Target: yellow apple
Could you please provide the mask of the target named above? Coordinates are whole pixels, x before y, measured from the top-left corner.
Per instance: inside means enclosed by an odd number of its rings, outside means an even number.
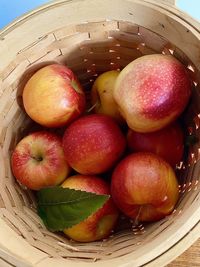
[[[123,119],[118,109],[118,107],[113,97],[113,93],[115,85],[116,80],[120,72],[116,70],[113,70],[105,72],[98,76],[93,85],[91,92],[91,100],[92,104],[94,107],[95,113],[108,115],[110,116],[119,122],[123,122]]]

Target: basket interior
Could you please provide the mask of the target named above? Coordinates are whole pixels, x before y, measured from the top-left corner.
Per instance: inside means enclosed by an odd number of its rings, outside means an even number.
[[[157,53],[170,54],[176,57],[187,67],[193,81],[193,93],[191,101],[184,115],[185,131],[191,135],[200,136],[200,117],[199,72],[187,56],[177,47],[161,36],[148,29],[126,21],[106,20],[104,21],[83,23],[78,25],[70,25],[49,33],[37,40],[18,52],[17,57],[2,72],[0,99],[0,115],[2,123],[0,134],[0,175],[1,179],[0,194],[0,215],[7,225],[32,246],[45,253],[50,257],[89,261],[105,260],[115,258],[132,253],[139,254],[141,248],[158,238],[164,239],[170,228],[173,234],[179,226],[173,227],[175,221],[182,221],[186,218],[188,209],[199,199],[200,162],[198,161],[200,153],[200,141],[193,144],[188,151],[186,160],[176,167],[180,182],[180,199],[173,214],[154,224],[142,225],[135,226],[124,218],[121,218],[121,227],[106,240],[84,244],[74,242],[61,235],[49,232],[44,226],[36,213],[36,206],[33,193],[16,183],[10,168],[10,156],[16,144],[34,123],[25,115],[21,96],[24,86],[29,77],[38,69],[53,62],[59,62],[67,65],[75,72],[86,91],[89,99],[89,91],[93,82],[100,73],[113,69],[121,69],[133,60],[143,55]]]

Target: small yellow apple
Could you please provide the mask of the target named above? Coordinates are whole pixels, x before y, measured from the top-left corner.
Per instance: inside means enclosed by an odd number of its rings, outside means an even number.
[[[123,122],[123,119],[118,109],[118,107],[113,97],[113,93],[115,85],[116,80],[120,72],[116,70],[112,70],[103,73],[100,75],[98,77],[95,81],[92,88],[91,93],[91,100],[92,104],[94,107],[95,113],[102,114],[104,114],[110,116],[116,120],[121,123]]]

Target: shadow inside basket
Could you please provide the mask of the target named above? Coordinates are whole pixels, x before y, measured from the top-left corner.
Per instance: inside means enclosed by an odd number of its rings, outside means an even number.
[[[33,246],[53,257],[61,257],[71,259],[78,259],[90,261],[115,258],[137,250],[147,242],[156,238],[161,232],[165,232],[182,213],[199,195],[198,191],[200,171],[199,161],[200,151],[199,135],[200,117],[199,73],[183,52],[161,36],[145,28],[126,21],[103,21],[99,22],[85,23],[78,25],[73,25],[61,28],[42,37],[19,52],[15,61],[10,67],[9,73],[4,79],[7,85],[7,90],[11,97],[7,99],[7,104],[4,109],[4,122],[0,140],[5,158],[0,161],[6,167],[2,172],[2,177],[5,177],[0,192],[1,217],[16,233],[24,238]],[[184,160],[177,166],[176,170],[180,185],[180,198],[173,213],[159,222],[148,224],[137,224],[122,215],[115,230],[108,239],[90,243],[86,245],[67,239],[62,233],[57,234],[49,232],[45,227],[36,213],[36,205],[34,193],[15,182],[10,167],[10,156],[17,142],[28,133],[43,128],[37,125],[28,118],[24,111],[22,97],[23,88],[30,77],[40,68],[53,63],[62,63],[71,68],[78,77],[86,92],[88,109],[91,105],[90,100],[90,90],[93,83],[99,74],[109,70],[122,69],[129,63],[140,56],[158,53],[173,55],[186,66],[193,82],[193,90],[190,102],[181,118],[181,122],[185,130],[186,137],[196,141],[186,146]],[[14,70],[16,79],[10,78]],[[62,135],[64,128],[57,131]]]

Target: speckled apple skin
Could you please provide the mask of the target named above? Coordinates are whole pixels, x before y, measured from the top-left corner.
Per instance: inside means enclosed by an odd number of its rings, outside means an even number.
[[[63,137],[63,146],[67,162],[71,167],[79,173],[87,175],[91,175],[103,173],[113,167],[115,163],[119,160],[123,153],[125,149],[126,145],[126,139],[116,122],[110,117],[105,115],[99,114],[94,114],[90,115],[87,115],[80,118],[71,124],[66,130]]]
[[[161,219],[172,212],[178,199],[179,193],[179,189],[176,176],[171,166],[165,161],[163,159],[152,153],[144,152],[139,152],[131,154],[125,158],[118,164],[113,173],[111,183],[111,192],[113,199],[118,207],[124,213],[131,218],[137,221],[156,221]]]
[[[59,127],[67,124],[77,118],[81,114],[82,114],[85,108],[85,95],[83,89],[74,73],[67,67],[63,65],[57,64],[53,64],[45,67],[37,71],[28,81],[23,91],[23,99],[24,107],[28,115],[36,122],[44,126],[49,127]]]
[[[62,146],[62,141],[60,137],[53,133],[45,131],[39,131],[30,134],[22,139],[17,145],[12,153],[11,162],[12,171],[16,179],[22,184],[30,189],[34,190],[38,190],[45,187],[58,185],[64,181],[70,172],[70,168],[65,158],[64,152]]]
[[[184,134],[183,130],[178,122],[174,122],[166,127],[154,132],[146,133],[140,133],[129,129],[127,135],[127,142],[129,150],[133,152],[150,152],[154,153],[158,155],[167,161],[173,167],[180,163],[183,157],[184,149]]]
[[[126,120],[130,128],[138,132],[150,132],[158,130],[164,127],[177,118],[184,110],[187,104],[191,94],[191,82],[187,70],[178,60],[171,56],[159,54],[155,54],[153,55],[147,55],[139,58],[130,63],[122,70],[117,79],[114,92],[114,97],[119,107],[121,113]]]

